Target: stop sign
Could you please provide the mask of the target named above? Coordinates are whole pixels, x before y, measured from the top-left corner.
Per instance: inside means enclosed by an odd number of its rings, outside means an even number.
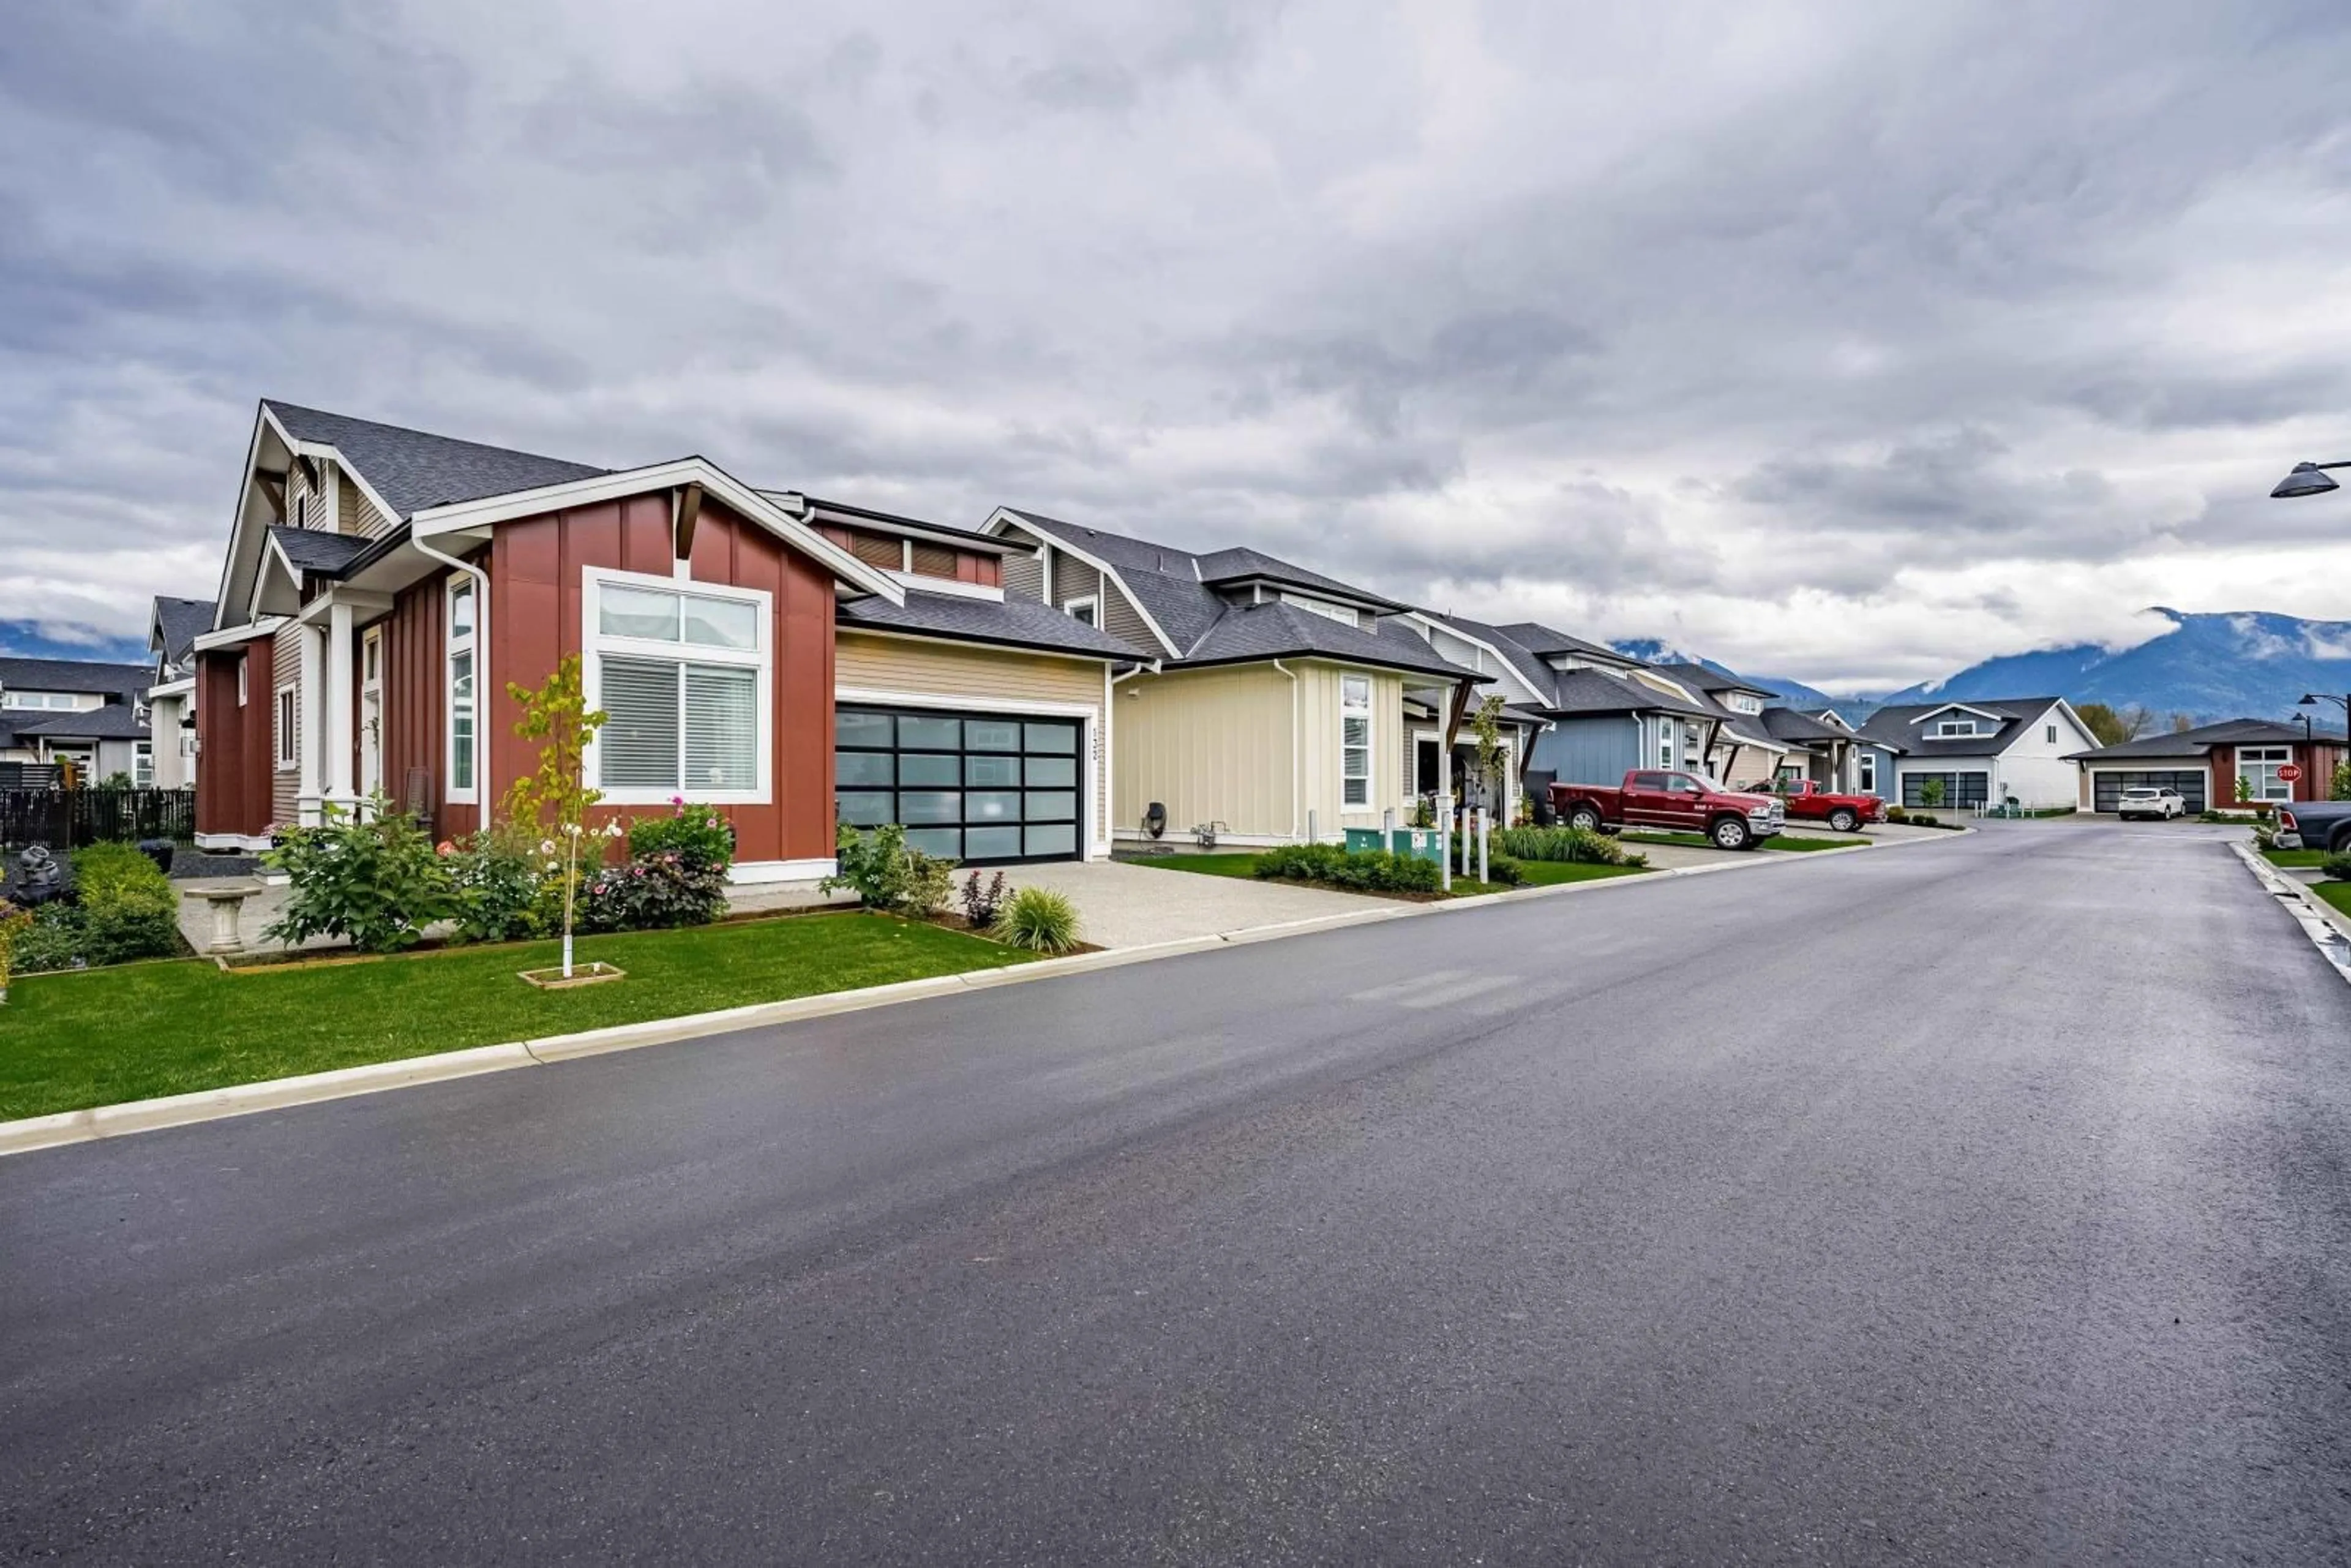
[[[2296,764],[2289,762],[2279,766],[2276,770],[2276,776],[2280,780],[2290,784],[2298,781],[2303,776],[2303,769]]]

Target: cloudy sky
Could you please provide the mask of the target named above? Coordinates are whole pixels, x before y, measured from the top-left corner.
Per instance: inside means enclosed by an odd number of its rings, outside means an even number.
[[[1196,546],[1249,543],[1437,607],[1672,642],[1750,670],[1833,684],[1896,685],[2042,643],[2147,635],[2143,605],[2351,618],[2351,500],[2265,501],[2293,459],[2351,457],[2351,8],[2335,0],[1722,3],[856,5],[539,0],[154,5],[83,0],[12,8],[0,78],[0,618],[137,633],[152,592],[211,592],[256,399],[264,395],[616,466],[699,450],[747,478],[972,525],[1002,502]]]

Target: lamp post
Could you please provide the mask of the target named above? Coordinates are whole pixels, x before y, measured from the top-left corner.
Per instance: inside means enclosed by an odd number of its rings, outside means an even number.
[[[2306,462],[2297,463],[2286,477],[2279,482],[2271,492],[2272,498],[2290,498],[2327,493],[2338,489],[2338,484],[2327,476],[2325,470],[2351,466],[2351,460],[2321,464]]]
[[[2333,704],[2345,709],[2346,732],[2346,746],[2351,746],[2351,695],[2335,695],[2328,694],[2304,694],[2295,706],[2304,708],[2314,708],[2322,701]],[[2310,750],[2313,775],[2311,798],[2314,800],[2325,798],[2319,793],[2319,782],[2315,776],[2318,762],[2314,741]],[[2309,733],[2309,716],[2305,714],[2306,737]]]

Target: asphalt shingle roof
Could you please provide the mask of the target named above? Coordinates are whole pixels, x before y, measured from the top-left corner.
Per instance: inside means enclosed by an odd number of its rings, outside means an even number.
[[[136,698],[153,684],[151,665],[12,656],[0,656],[0,690],[97,693]]]
[[[154,601],[154,629],[161,644],[157,649],[165,664],[183,664],[192,655],[193,638],[211,629],[214,610],[213,600],[193,600],[158,596]]]
[[[376,541],[369,538],[274,524],[268,534],[298,570],[332,577],[374,547]]]
[[[1766,706],[1759,716],[1764,727],[1776,738],[1801,744],[1810,742],[1855,739],[1849,732],[1783,706]]]
[[[1447,681],[1489,680],[1443,660],[1424,639],[1400,624],[1383,621],[1377,632],[1365,632],[1285,602],[1270,601],[1229,607],[1183,663],[1195,664],[1233,663],[1281,657],[1320,655],[1426,674]]]
[[[1555,672],[1555,712],[1570,716],[1625,712],[1659,712],[1708,718],[1719,716],[1707,708],[1610,673],[1588,667]]]
[[[2302,724],[2250,718],[2239,718],[2196,727],[2188,730],[2143,736],[2107,747],[2074,754],[2066,759],[2108,760],[2138,758],[2179,758],[2200,756],[2215,746],[2300,744],[2304,737]],[[2314,728],[2313,737],[2321,744],[2343,745],[2343,736]]]
[[[1538,656],[1564,653],[1601,659],[1620,665],[1627,662],[1625,655],[1613,649],[1569,634],[1541,623],[1531,622],[1503,624],[1495,628]]]
[[[1142,662],[1149,653],[1037,600],[1009,599],[1000,601],[933,592],[908,587],[904,606],[873,596],[842,603],[837,610],[838,622],[845,630],[863,627],[1005,645],[1080,653],[1126,662]]]
[[[1860,728],[1861,736],[1928,757],[1989,757],[2000,755],[2022,728],[2055,706],[2060,698],[2045,696],[2022,699],[1970,699],[1962,703],[1953,699],[1877,709]],[[1943,738],[1932,736],[1916,722],[1948,708],[1972,709],[1999,717],[2001,723],[1991,734]]]
[[[138,720],[134,707],[127,703],[110,703],[97,708],[68,712],[61,711],[37,715],[18,711],[15,716],[15,728],[19,736],[37,734],[49,738],[141,739],[150,737],[150,726]]]
[[[1260,577],[1382,606],[1394,601],[1253,549],[1235,549],[1203,554],[1008,507],[1010,516],[1110,565],[1143,612],[1164,631],[1178,650],[1173,664],[1208,664],[1311,653],[1349,658],[1456,679],[1473,674],[1445,663],[1417,634],[1383,622],[1377,633],[1364,632],[1288,604],[1231,604],[1205,580],[1231,581]],[[1270,617],[1257,613],[1269,609],[1282,612]]]
[[[331,444],[403,521],[417,510],[600,476],[611,470],[327,413],[266,399],[264,404],[297,440]]]
[[[1512,670],[1547,703],[1555,694],[1555,671],[1531,650],[1501,628],[1458,615],[1426,611],[1428,616],[1490,646],[1509,664]]]

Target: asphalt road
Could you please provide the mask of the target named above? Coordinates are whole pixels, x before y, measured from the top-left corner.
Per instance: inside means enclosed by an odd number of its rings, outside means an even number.
[[[2208,830],[2048,824],[1329,934],[0,1161],[0,1552],[116,1562],[1504,1563],[2343,1563],[2351,1553],[2351,994]]]

